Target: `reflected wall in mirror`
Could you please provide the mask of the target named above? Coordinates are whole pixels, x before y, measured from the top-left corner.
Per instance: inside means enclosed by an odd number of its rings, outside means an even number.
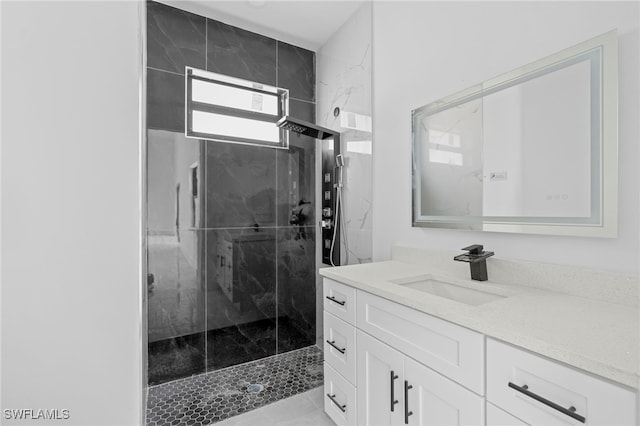
[[[613,31],[412,111],[413,161],[413,226],[459,228],[490,231],[566,235],[612,237],[617,236],[617,34]]]

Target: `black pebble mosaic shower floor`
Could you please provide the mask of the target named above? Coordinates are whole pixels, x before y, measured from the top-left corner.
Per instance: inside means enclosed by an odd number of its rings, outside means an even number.
[[[148,397],[146,419],[146,426],[191,425],[199,426],[211,424],[295,395],[322,385],[323,379],[323,354],[316,345],[243,364],[150,387]]]

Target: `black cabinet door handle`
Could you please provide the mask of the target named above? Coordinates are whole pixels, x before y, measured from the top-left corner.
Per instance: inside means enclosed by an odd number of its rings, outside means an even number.
[[[398,380],[398,375],[395,374],[393,370],[391,370],[390,375],[390,403],[391,401],[390,410],[392,412],[394,412],[394,405],[398,403],[399,401],[395,399],[394,382],[397,378]]]
[[[333,302],[338,304],[342,306],[344,306],[346,302],[347,301],[340,301],[336,299],[332,296],[326,296],[326,298]]]
[[[337,402],[335,398],[335,394],[332,395],[328,393],[326,395],[342,412],[346,412],[346,405],[342,405]]]
[[[528,390],[528,386],[526,385],[519,386],[509,381],[508,386],[525,395],[554,409],[582,423],[586,423],[586,418],[576,413],[576,408],[572,406],[568,408],[563,407],[547,399]]]
[[[341,353],[344,354],[346,350],[346,348],[339,348],[336,344],[335,346],[335,341],[331,341],[327,340],[325,341],[335,349]]]
[[[413,415],[413,411],[409,411],[408,400],[408,393],[409,389],[411,389],[414,387],[411,385],[409,385],[407,380],[405,380],[404,383],[404,390],[405,420],[405,424],[408,424],[408,420],[409,416]]]

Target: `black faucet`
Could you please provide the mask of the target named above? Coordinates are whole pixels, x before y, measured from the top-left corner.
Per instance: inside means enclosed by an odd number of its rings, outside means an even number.
[[[461,249],[469,252],[467,253],[461,254],[454,257],[454,261],[461,261],[470,263],[471,275],[471,280],[485,281],[488,279],[486,263],[486,258],[494,255],[494,252],[488,251],[483,251],[483,245],[476,244]]]

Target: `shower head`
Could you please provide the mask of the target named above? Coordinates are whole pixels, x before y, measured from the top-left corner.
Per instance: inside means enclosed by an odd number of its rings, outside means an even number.
[[[278,127],[307,136],[322,140],[339,135],[339,133],[326,128],[321,127],[309,122],[288,116],[284,116],[276,123]]]

